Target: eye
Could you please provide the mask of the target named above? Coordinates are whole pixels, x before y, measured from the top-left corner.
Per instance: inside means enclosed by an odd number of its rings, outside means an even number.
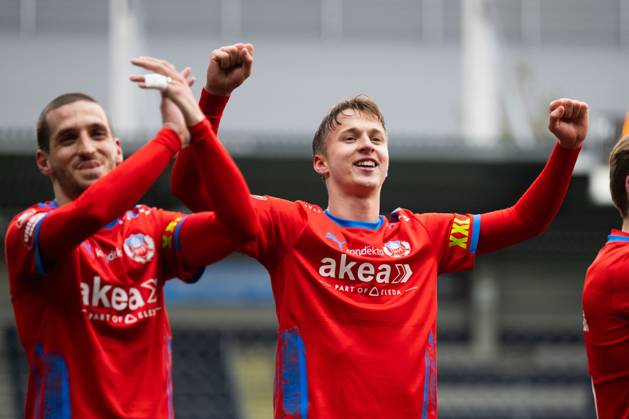
[[[93,130],[91,133],[92,138],[99,140],[105,139],[107,135],[106,131],[102,129],[95,129],[97,130]]]
[[[373,143],[380,144],[384,142],[383,138],[379,137],[372,137],[371,140]]]
[[[69,134],[65,134],[58,138],[58,143],[61,145],[69,145],[73,143],[76,139],[77,138],[76,134],[72,133],[67,133]]]
[[[356,138],[352,136],[347,136],[349,137],[345,137],[344,140],[345,142],[349,142],[350,143],[355,141],[356,139]]]

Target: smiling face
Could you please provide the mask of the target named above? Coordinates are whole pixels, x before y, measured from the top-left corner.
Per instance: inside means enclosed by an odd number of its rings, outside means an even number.
[[[49,134],[48,150],[38,149],[36,157],[38,166],[42,173],[51,178],[56,197],[60,205],[76,198],[90,185],[105,175],[122,162],[122,153],[118,139],[113,137],[105,112],[98,103],[81,100],[55,108],[47,113],[46,118]]]
[[[380,191],[388,172],[389,157],[386,131],[381,121],[378,117],[367,112],[349,108],[341,111],[336,118],[336,123],[333,129],[323,139],[322,151],[316,152],[313,158],[313,166],[316,172],[325,179],[328,190],[333,189],[347,195],[362,197],[372,196]]]

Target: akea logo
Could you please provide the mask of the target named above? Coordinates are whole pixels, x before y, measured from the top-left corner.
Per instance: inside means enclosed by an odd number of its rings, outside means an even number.
[[[84,282],[80,283],[82,302],[89,316],[90,320],[102,320],[114,323],[124,323],[129,324],[134,323],[141,319],[154,316],[161,307],[154,307],[157,302],[157,296],[158,284],[157,279],[149,279],[140,284],[141,289],[134,287],[125,287],[115,286],[102,282],[100,276],[95,276],[91,288],[88,283]],[[103,313],[102,310],[91,312],[90,308],[109,309],[114,309]],[[147,305],[153,306],[147,309]]]
[[[378,264],[367,262],[348,261],[347,255],[342,253],[338,261],[333,258],[322,258],[319,270],[319,275],[326,278],[343,279],[351,281],[359,281],[367,283],[374,281],[383,284],[392,284],[405,283],[409,280],[413,273],[409,264],[390,264],[386,263]]]

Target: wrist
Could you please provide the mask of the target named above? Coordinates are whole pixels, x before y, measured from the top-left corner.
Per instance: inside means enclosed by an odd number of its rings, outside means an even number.
[[[222,88],[218,86],[213,86],[207,83],[206,83],[204,87],[203,88],[205,91],[211,95],[221,97],[226,97],[230,96],[234,89]]]

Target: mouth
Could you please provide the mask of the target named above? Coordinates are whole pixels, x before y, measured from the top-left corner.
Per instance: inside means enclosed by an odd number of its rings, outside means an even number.
[[[377,161],[373,159],[369,158],[365,158],[367,159],[361,159],[354,162],[353,165],[362,169],[375,169],[378,165]]]
[[[102,165],[101,164],[98,160],[90,160],[86,161],[83,161],[78,164],[77,167],[78,170],[89,170],[98,168]]]

